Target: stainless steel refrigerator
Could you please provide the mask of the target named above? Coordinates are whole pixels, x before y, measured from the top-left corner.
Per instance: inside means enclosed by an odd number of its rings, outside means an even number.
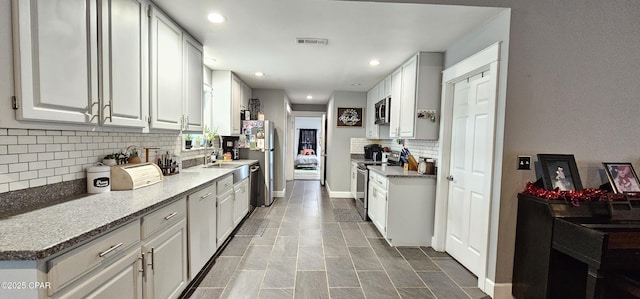
[[[259,161],[261,176],[263,179],[264,187],[260,186],[258,194],[256,194],[256,206],[270,206],[273,202],[273,168],[274,146],[274,127],[271,121],[248,120],[242,122],[242,130],[240,138],[240,157],[246,159],[251,159]]]

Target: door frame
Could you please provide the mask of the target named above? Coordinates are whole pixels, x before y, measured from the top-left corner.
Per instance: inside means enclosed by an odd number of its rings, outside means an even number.
[[[290,149],[287,151],[289,156],[290,162],[287,166],[287,171],[290,171],[292,180],[296,178],[294,172],[295,169],[294,164],[294,160],[297,155],[297,144],[295,144],[295,137],[296,133],[295,121],[296,117],[315,117],[320,118],[321,123],[323,115],[326,115],[326,112],[320,111],[292,111],[291,116],[291,125],[289,138],[290,138],[289,144],[291,145]],[[320,174],[320,180],[322,180],[322,174]],[[321,130],[325,130],[325,128],[321,128]]]
[[[487,193],[490,197],[488,221],[488,229],[486,255],[483,269],[478,275],[478,288],[492,296],[494,284],[487,276],[489,266],[490,248],[497,247],[490,242],[498,242],[491,238],[492,233],[498,226],[498,218],[492,216],[494,208],[494,201],[500,200],[501,172],[501,163],[496,163],[501,156],[496,154],[501,150],[501,141],[497,141],[499,121],[496,121],[504,116],[498,115],[498,92],[500,49],[501,42],[497,42],[444,70],[442,78],[441,115],[438,168],[437,179],[434,226],[434,235],[432,241],[432,247],[439,251],[445,251],[448,214],[449,182],[446,178],[449,174],[451,158],[451,145],[452,137],[454,84],[471,76],[483,72],[489,72],[495,85],[494,97],[496,104],[494,132],[494,147],[492,160],[491,189]]]

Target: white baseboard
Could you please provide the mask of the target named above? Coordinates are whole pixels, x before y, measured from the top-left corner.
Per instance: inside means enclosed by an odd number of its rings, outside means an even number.
[[[513,298],[512,291],[512,283],[499,283],[497,284],[487,278],[485,281],[485,288],[484,292],[488,294],[491,297],[495,299],[509,299]]]
[[[341,191],[332,191],[328,183],[328,182],[325,181],[325,185],[328,193],[331,198],[352,198],[351,193],[350,191],[345,191],[347,192]]]
[[[280,197],[280,198],[284,197],[286,189],[285,187],[285,190],[281,191],[273,191],[273,195],[274,199],[276,197]]]

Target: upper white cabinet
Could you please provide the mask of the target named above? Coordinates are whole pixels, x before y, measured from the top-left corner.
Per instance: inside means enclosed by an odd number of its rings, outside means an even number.
[[[219,135],[236,135],[240,134],[241,120],[240,116],[241,108],[246,105],[251,95],[251,88],[246,85],[243,81],[230,71],[213,71],[212,74],[213,103],[212,107],[211,128],[218,128]]]
[[[366,114],[365,119],[366,134],[366,138],[371,139],[379,139],[379,125],[375,124],[375,104],[380,100],[378,97],[379,93],[378,90],[379,86],[377,85],[367,93],[367,105],[365,111]]]
[[[184,74],[184,107],[183,109],[185,114],[184,119],[184,131],[203,132],[203,73],[203,48],[197,41],[187,34],[183,34]]]
[[[102,6],[100,20],[101,37],[100,41],[102,54],[101,58],[102,86],[102,111],[101,124],[108,125],[139,127],[146,127],[149,113],[148,56],[148,22],[147,11],[148,7],[145,1],[135,0],[113,0],[111,1],[100,1]]]
[[[183,125],[183,92],[182,88],[183,84],[182,75],[183,60],[182,53],[183,48],[182,37],[182,30],[165,15],[153,6],[150,19],[151,25],[150,35],[151,42],[151,127],[155,128],[166,129],[181,130]]]
[[[403,64],[392,76],[392,99],[390,137],[417,139],[438,139],[439,127],[439,119],[426,116],[430,114],[437,115],[439,111],[440,101],[440,86],[443,58],[442,53],[436,53],[420,52]]]
[[[17,101],[17,119],[88,124],[98,124],[137,127],[145,127],[148,113],[147,64],[147,6],[144,1],[129,0],[107,1],[32,1],[13,1],[14,11],[15,77],[15,86]],[[99,10],[98,3],[103,5]]]
[[[403,78],[402,75],[402,67],[393,72],[391,76],[392,80],[391,87],[391,97],[390,120],[389,137],[395,138],[399,137],[400,129],[400,118],[402,87]]]

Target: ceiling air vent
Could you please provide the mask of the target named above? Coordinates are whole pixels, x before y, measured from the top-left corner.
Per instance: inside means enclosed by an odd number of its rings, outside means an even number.
[[[296,38],[296,39],[297,44],[301,44],[320,45],[327,45],[328,43],[328,39],[314,38]]]

